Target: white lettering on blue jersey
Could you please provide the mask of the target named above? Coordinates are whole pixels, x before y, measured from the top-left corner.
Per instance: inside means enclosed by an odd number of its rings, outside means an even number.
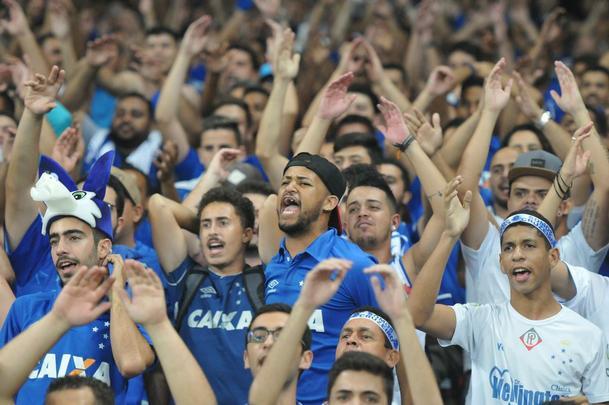
[[[323,313],[321,309],[316,309],[313,313],[309,319],[308,324],[309,328],[314,332],[321,332],[321,333],[325,332],[324,322],[323,317]]]
[[[110,364],[102,361],[97,364],[95,359],[87,359],[69,354],[63,354],[58,365],[57,358],[54,353],[47,353],[41,361],[41,365],[39,369],[34,369],[29,375],[28,379],[59,378],[64,377],[66,374],[74,376],[90,376],[103,382],[111,387],[110,370]],[[70,361],[73,367],[68,372]]]
[[[252,317],[251,311],[246,310],[241,312],[237,320],[238,311],[226,313],[222,311],[217,311],[207,310],[203,315],[203,310],[199,309],[191,312],[187,319],[189,328],[223,329],[229,331],[246,329],[250,324]],[[236,321],[236,325],[235,327],[234,321]]]

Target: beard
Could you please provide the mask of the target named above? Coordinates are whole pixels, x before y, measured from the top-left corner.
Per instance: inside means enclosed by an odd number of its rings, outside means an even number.
[[[132,132],[134,133],[128,138],[124,138],[120,136],[117,132],[115,128],[112,128],[109,134],[110,139],[113,141],[118,149],[129,150],[134,150],[142,143],[148,138],[149,131]]]
[[[354,237],[353,242],[356,244],[363,250],[365,251],[376,248],[379,244],[379,240],[376,236],[372,235],[366,235],[362,236]]]
[[[318,219],[322,212],[321,206],[322,204],[321,202],[316,209],[308,211],[301,211],[301,212],[296,222],[292,224],[286,224],[279,221],[279,227],[282,232],[289,236],[298,236],[304,234],[309,230],[310,226],[314,221]]]

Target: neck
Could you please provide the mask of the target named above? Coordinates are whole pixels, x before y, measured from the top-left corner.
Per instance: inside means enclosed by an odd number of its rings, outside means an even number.
[[[245,255],[243,251],[231,262],[221,267],[209,265],[209,267],[214,273],[222,275],[232,275],[242,273],[245,267]]]
[[[507,209],[507,207],[504,207],[499,204],[495,202],[493,204],[493,209],[496,215],[500,216],[500,217],[505,219],[508,215],[509,213]]]
[[[117,244],[124,245],[131,248],[135,248],[136,242],[133,231],[126,234],[128,235],[124,235],[116,238],[118,239],[114,242]]]
[[[555,236],[556,240],[567,234],[569,230],[567,226],[567,217],[566,215],[564,216],[558,217],[556,221],[555,222]]]
[[[511,288],[511,305],[515,310],[526,318],[532,320],[541,320],[546,319],[554,315],[560,311],[561,307],[552,295],[550,286],[543,285],[528,294],[522,294]]]
[[[385,241],[372,248],[364,249],[365,252],[373,256],[377,259],[379,263],[389,263],[392,257],[391,254],[391,238],[387,238]]]
[[[285,244],[290,256],[294,257],[297,254],[305,250],[313,241],[327,230],[327,217],[325,221],[317,221],[311,224],[310,229],[309,229],[302,233],[297,235],[286,235],[286,242]]]

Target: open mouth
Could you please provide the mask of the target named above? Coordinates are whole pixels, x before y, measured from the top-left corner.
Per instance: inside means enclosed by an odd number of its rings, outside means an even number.
[[[56,267],[61,273],[66,274],[72,274],[77,271],[76,270],[78,265],[78,262],[74,260],[68,259],[62,259],[57,262]]]
[[[523,268],[517,268],[512,271],[512,274],[517,282],[527,282],[530,277],[531,272],[527,269]]]
[[[281,209],[280,211],[282,215],[287,215],[289,216],[297,214],[300,208],[300,204],[297,198],[291,195],[287,195],[282,198],[281,203]]]
[[[207,247],[211,255],[218,255],[222,253],[224,249],[225,243],[218,239],[209,239],[207,243]]]

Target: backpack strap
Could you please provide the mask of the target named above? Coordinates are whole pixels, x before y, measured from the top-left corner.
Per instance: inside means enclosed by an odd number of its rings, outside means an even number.
[[[255,313],[265,304],[265,277],[263,264],[251,267],[246,267],[243,272],[243,278],[247,295]]]
[[[179,302],[178,311],[177,316],[176,314],[175,329],[179,331],[184,318],[190,305],[191,304],[198,289],[205,279],[209,274],[208,270],[197,264],[189,269],[187,271],[185,282],[185,290]]]

